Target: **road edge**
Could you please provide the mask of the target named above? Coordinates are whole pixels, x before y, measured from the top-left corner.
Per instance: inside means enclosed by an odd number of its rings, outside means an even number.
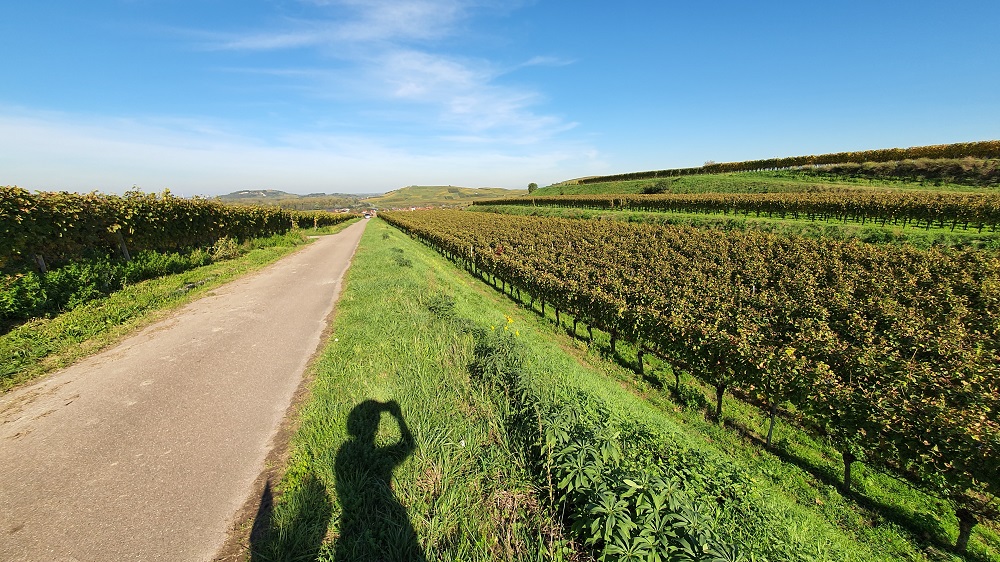
[[[290,455],[292,439],[299,429],[302,409],[307,403],[312,394],[312,384],[316,378],[315,366],[327,347],[338,311],[337,304],[344,288],[344,281],[349,273],[361,242],[360,238],[350,257],[348,266],[338,280],[338,286],[334,295],[331,309],[324,319],[325,326],[321,334],[319,343],[308,360],[299,383],[278,429],[271,439],[271,447],[264,460],[263,470],[254,481],[245,502],[236,512],[228,527],[226,539],[211,560],[215,562],[233,562],[249,560],[251,555],[251,537],[266,529],[272,508],[279,496],[275,491],[275,486],[284,476]]]

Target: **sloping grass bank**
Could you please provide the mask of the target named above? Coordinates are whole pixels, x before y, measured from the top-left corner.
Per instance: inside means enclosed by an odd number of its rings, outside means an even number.
[[[651,193],[758,193],[819,191],[835,189],[891,189],[927,191],[958,191],[973,192],[991,188],[940,182],[924,182],[893,179],[826,177],[791,171],[764,171],[710,174],[583,184],[562,183],[539,188],[532,195],[537,196],[618,193],[626,194]]]

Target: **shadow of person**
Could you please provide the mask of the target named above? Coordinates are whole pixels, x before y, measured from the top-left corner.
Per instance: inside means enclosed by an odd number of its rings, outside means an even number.
[[[333,508],[325,483],[312,473],[307,473],[299,480],[299,484],[282,497],[282,502],[287,508],[284,517],[279,521],[275,520],[273,511],[274,500],[270,481],[265,486],[249,538],[251,562],[315,559],[322,546],[333,512]]]
[[[336,489],[342,510],[335,552],[336,562],[365,561],[415,561],[422,562],[426,560],[406,511],[396,498],[391,488],[392,473],[415,449],[413,437],[403,418],[398,403],[367,400],[355,406],[347,418],[347,428],[351,438],[342,445],[336,457]],[[402,437],[394,444],[377,447],[375,441],[383,411],[388,413],[396,420]]]

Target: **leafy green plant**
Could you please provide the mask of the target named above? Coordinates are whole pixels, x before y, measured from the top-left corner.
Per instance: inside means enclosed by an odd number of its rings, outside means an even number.
[[[426,299],[424,304],[433,315],[439,318],[450,318],[454,315],[455,303],[455,299],[448,295],[441,293],[435,293]]]
[[[704,410],[709,407],[709,403],[704,394],[700,389],[695,386],[688,384],[682,383],[676,386],[672,386],[670,389],[673,394],[676,401],[688,408]]]
[[[576,407],[584,402],[547,400],[537,391],[524,369],[524,350],[511,326],[513,320],[509,316],[504,328],[479,329],[475,332],[476,344],[469,370],[475,379],[500,392],[509,407],[506,423],[512,435],[517,435],[531,451],[540,483],[547,488],[553,517],[566,516],[573,535],[601,561],[615,562],[628,560],[689,562],[742,560],[735,547],[722,541],[713,531],[715,512],[687,492],[680,479],[687,477],[694,483],[699,479],[684,471],[664,472],[660,464],[638,461],[635,457],[648,457],[653,452],[644,450],[626,455],[622,447],[622,433],[607,417],[600,404],[592,405],[593,415]]]
[[[222,236],[224,237],[217,239],[210,249],[210,253],[213,259],[230,259],[238,256],[241,252],[239,245],[237,241],[227,236]]]

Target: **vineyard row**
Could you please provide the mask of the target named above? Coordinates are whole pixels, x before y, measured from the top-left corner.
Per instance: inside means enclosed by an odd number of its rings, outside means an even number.
[[[927,250],[778,236],[753,231],[727,232],[602,221],[580,221],[448,211],[382,213],[382,217],[475,271],[496,277],[513,294],[525,293],[560,312],[611,334],[612,344],[623,339],[637,344],[641,369],[643,353],[654,353],[716,388],[717,419],[721,419],[722,395],[734,387],[765,404],[772,418],[780,404],[792,404],[827,435],[844,456],[845,486],[850,486],[850,467],[856,459],[895,473],[954,503],[960,524],[959,547],[963,547],[979,518],[996,516],[1000,482],[1000,376],[1000,259],[984,252]]]
[[[205,199],[187,199],[170,196],[130,192],[122,196],[94,193],[86,194],[39,192],[33,193],[17,187],[0,187],[0,271],[11,271],[33,266],[41,268],[103,254],[120,252],[126,256],[145,250],[162,251],[177,251],[210,245],[220,238],[246,239],[283,233],[298,225],[309,227],[329,226],[350,219],[354,215],[319,212],[299,212],[270,207],[236,207]]]
[[[838,190],[819,192],[774,193],[717,193],[634,195],[608,194],[511,198],[475,201],[475,205],[553,206],[592,209],[667,212],[712,213],[818,220],[901,225],[927,228],[936,227],[988,229],[995,231],[1000,225],[1000,195],[994,194]]]

